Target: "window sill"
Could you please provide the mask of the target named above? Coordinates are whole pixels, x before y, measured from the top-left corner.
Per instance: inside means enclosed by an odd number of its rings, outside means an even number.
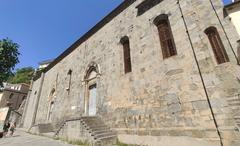
[[[168,57],[163,58],[163,60],[167,60],[171,58],[174,58],[178,56],[178,54],[173,55]]]

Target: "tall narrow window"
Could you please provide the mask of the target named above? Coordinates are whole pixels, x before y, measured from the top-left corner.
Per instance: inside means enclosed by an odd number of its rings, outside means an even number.
[[[68,79],[69,77],[68,86],[66,89],[68,92],[68,96],[70,92],[71,82],[72,76],[72,72],[71,68],[68,72],[68,77],[69,75]]]
[[[176,55],[177,53],[174,40],[171,29],[170,24],[168,18],[168,16],[164,14],[161,15],[155,18],[154,23],[157,26],[159,35],[160,42],[162,50],[163,58],[167,58]]]
[[[236,41],[238,42],[238,46],[237,51],[239,63],[240,61],[240,40]]]
[[[122,38],[121,41],[120,41],[123,46],[124,63],[125,74],[126,73],[128,73],[132,71],[131,62],[130,47],[129,38],[126,36]]]
[[[207,35],[211,45],[216,59],[218,64],[225,63],[225,62],[229,62],[229,59],[227,54],[220,37],[218,32],[216,28],[214,27],[210,27],[205,30],[206,35]]]
[[[54,103],[56,98],[56,95],[55,88],[53,88],[50,93],[49,98],[49,100],[50,104],[49,102],[48,112],[47,119],[48,121],[52,121],[52,115],[54,107]]]
[[[52,121],[52,114],[54,106],[54,101],[52,101],[49,106],[48,120],[48,121]]]

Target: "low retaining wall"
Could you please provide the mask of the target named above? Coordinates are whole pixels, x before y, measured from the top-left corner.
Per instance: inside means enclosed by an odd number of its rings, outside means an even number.
[[[119,141],[120,141],[127,144],[146,145],[149,146],[220,146],[220,144],[218,140],[214,141],[212,140],[201,139],[197,138],[185,137],[164,136],[143,136],[133,135],[123,134],[119,134],[118,137]]]

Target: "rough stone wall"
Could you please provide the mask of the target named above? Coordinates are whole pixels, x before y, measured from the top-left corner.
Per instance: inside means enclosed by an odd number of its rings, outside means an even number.
[[[222,6],[221,2],[217,0],[213,1],[213,5],[216,10],[216,14],[214,11],[209,0],[203,1],[199,1],[187,0],[181,2],[181,6],[187,4],[193,6],[183,9],[189,30],[190,35],[193,41],[193,46],[195,50],[197,57],[198,62],[202,73],[204,84],[206,85],[207,93],[209,97],[218,126],[220,130],[224,145],[228,145],[239,144],[240,133],[236,130],[237,122],[235,118],[239,113],[240,100],[239,98],[240,88],[239,79],[240,69],[237,63],[236,55],[237,49],[237,41],[239,38],[237,34],[234,30],[229,20],[223,18]],[[210,26],[215,26],[218,30],[220,36],[223,42],[225,48],[230,59],[230,62],[218,65],[214,59],[210,44],[206,36],[203,32],[205,28]]]
[[[34,114],[35,109],[37,102],[37,100],[36,100],[39,93],[40,84],[41,80],[41,78],[35,81],[34,82],[31,89],[30,88],[31,92],[30,90],[28,97],[26,101],[26,105],[24,110],[25,112],[24,114],[23,112],[23,117],[22,121],[23,125],[24,128],[28,129],[32,126],[34,125],[32,125]]]
[[[62,60],[47,72],[45,76],[38,109],[36,123],[47,123],[47,117],[49,105],[49,96],[53,88],[56,90],[56,99],[54,103],[52,123],[58,124],[65,119],[72,117],[78,117],[84,114],[85,87],[83,80],[87,67],[91,62],[95,62],[99,65],[101,75],[97,80],[97,114],[103,118],[109,126],[118,131],[120,135],[157,136],[184,136],[194,138],[199,138],[219,142],[219,138],[207,98],[208,97],[212,106],[225,146],[237,144],[239,137],[239,131],[235,131],[236,123],[235,115],[239,107],[239,100],[237,95],[240,93],[240,87],[239,78],[240,70],[235,57],[237,42],[237,34],[229,21],[223,18],[222,4],[220,0],[214,0],[213,3],[219,18],[216,15],[209,0],[180,0],[179,4],[174,0],[165,0],[142,15],[138,17],[136,6],[142,1],[140,0],[133,4],[106,25],[89,39],[83,43],[69,55]],[[177,50],[177,55],[163,60],[157,29],[153,22],[154,18],[163,13],[168,14],[171,27]],[[210,26],[216,26],[230,60],[230,62],[219,65],[217,64],[211,47],[204,30]],[[125,35],[129,37],[131,50],[132,72],[124,75],[123,53],[122,46],[119,40]],[[68,92],[69,77],[68,73],[69,69],[73,70],[70,89]],[[190,37],[190,41],[182,17],[182,12],[184,17]],[[34,84],[34,88],[38,88],[40,78]],[[197,64],[192,51],[194,50],[198,64]],[[229,41],[225,38],[227,33]],[[205,92],[203,84],[207,87]],[[219,24],[222,23],[223,27]]]
[[[0,101],[1,101],[3,94],[2,90],[0,93]]]
[[[18,109],[20,106],[23,100],[27,95],[26,93],[22,92],[15,91],[13,90],[14,91],[10,90],[4,90],[3,93],[2,97],[0,101],[0,108],[6,107],[8,106],[7,104],[8,102],[11,103],[11,108],[14,110],[18,110]],[[11,100],[10,97],[11,93],[12,95]]]

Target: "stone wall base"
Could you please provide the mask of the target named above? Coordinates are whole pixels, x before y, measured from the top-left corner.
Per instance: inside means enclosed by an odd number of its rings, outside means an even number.
[[[133,135],[123,134],[119,134],[118,137],[119,141],[128,144],[144,145],[151,146],[220,146],[220,143],[218,139],[214,140],[214,139],[209,140],[205,139],[193,138],[189,137],[185,137],[163,136],[143,136]]]

